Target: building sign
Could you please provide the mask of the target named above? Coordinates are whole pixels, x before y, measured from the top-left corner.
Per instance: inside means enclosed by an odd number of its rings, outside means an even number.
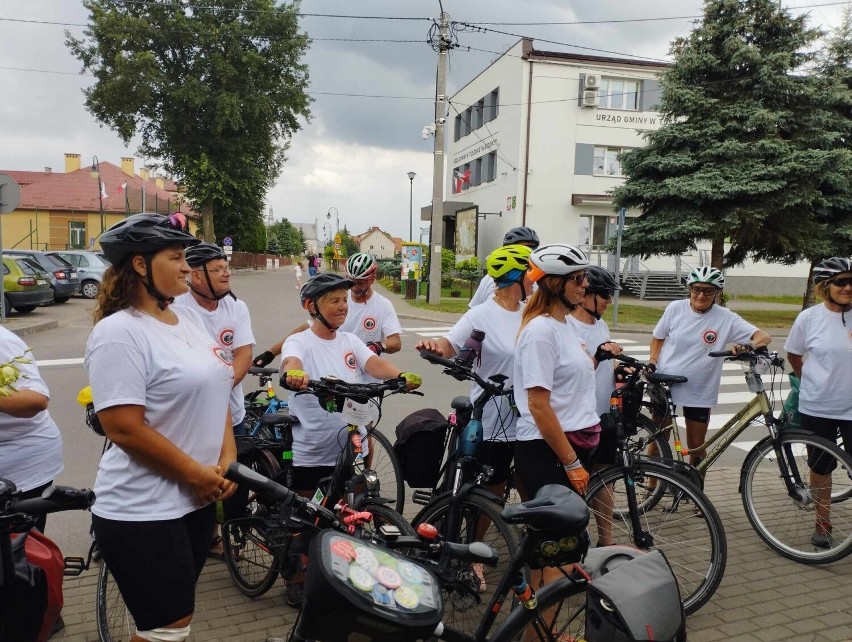
[[[512,211],[516,208],[516,196],[510,196],[512,197],[507,197],[506,204],[506,210],[507,212]]]
[[[477,244],[478,220],[478,205],[472,208],[460,210],[456,213],[455,246],[456,261],[462,261],[470,258],[476,256]]]
[[[453,166],[458,165],[465,162],[468,159],[476,158],[491,149],[497,147],[498,143],[495,137],[492,136],[491,138],[480,141],[478,141],[470,147],[458,153],[453,159]]]

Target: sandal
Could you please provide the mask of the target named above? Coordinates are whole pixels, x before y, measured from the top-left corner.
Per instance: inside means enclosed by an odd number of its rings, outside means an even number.
[[[221,535],[218,535],[211,539],[210,547],[207,554],[207,557],[223,561],[225,560],[224,553],[223,541]]]

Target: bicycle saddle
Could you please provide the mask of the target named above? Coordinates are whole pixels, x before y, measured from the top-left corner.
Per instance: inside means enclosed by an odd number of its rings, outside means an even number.
[[[679,375],[670,375],[655,372],[648,377],[650,381],[660,384],[673,384],[684,383],[688,381],[687,377]]]
[[[463,412],[472,410],[473,407],[470,398],[467,396],[458,396],[453,399],[450,405],[454,409],[458,412]]]
[[[291,417],[288,412],[278,412],[274,413],[269,413],[262,415],[259,419],[260,424],[265,426],[278,425],[289,425],[295,423],[295,418]]]
[[[509,524],[526,524],[537,530],[552,530],[562,534],[576,534],[580,532],[588,525],[590,516],[589,510],[583,499],[567,487],[556,484],[550,484],[542,487],[533,499],[523,503],[509,505],[504,508],[501,515]]]

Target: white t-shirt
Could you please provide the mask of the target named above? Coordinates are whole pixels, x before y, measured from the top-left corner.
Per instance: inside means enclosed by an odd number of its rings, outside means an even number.
[[[511,388],[514,374],[515,341],[519,330],[523,311],[523,305],[515,312],[507,311],[492,298],[467,312],[449,331],[446,338],[458,353],[474,328],[486,332],[481,355],[481,361],[476,370],[481,377],[487,380],[491,375],[502,374],[508,376],[503,388]],[[485,440],[508,441],[515,441],[517,417],[509,397],[503,396],[497,399],[491,399],[483,409],[482,420]],[[474,401],[480,397],[483,391],[477,383],[471,383],[471,400]]]
[[[31,418],[19,418],[0,412],[0,477],[12,480],[20,491],[28,491],[53,481],[63,470],[62,453],[62,439],[58,428],[46,409]],[[24,354],[28,347],[19,337],[5,328],[0,327],[0,362],[7,362],[22,355],[34,361],[32,353]],[[19,390],[30,390],[49,397],[48,389],[40,375],[35,362],[27,364],[21,363],[16,364],[21,374],[29,377],[21,376],[13,385]]]
[[[657,365],[657,372],[688,377],[688,382],[672,386],[671,390],[674,403],[681,406],[704,408],[713,408],[717,403],[724,359],[706,356],[709,352],[725,350],[728,344],[748,342],[758,329],[727,308],[714,304],[710,310],[702,314],[692,310],[688,299],[675,301],[668,305],[652,333],[655,338],[665,340]]]
[[[176,298],[171,307],[175,309],[179,307],[188,308],[201,318],[210,335],[228,355],[229,359],[233,362],[233,351],[243,346],[255,346],[255,341],[252,330],[249,310],[244,302],[227,296],[219,300],[216,310],[210,311],[203,308],[193,297],[190,291]],[[230,397],[230,406],[233,424],[236,425],[243,421],[245,414],[245,406],[242,381],[232,389]]]
[[[803,311],[797,316],[785,344],[785,350],[806,357],[803,364],[799,398],[799,411],[808,415],[831,419],[852,420],[852,397],[848,394],[852,387],[852,325],[843,326],[840,313],[830,311],[823,303]],[[847,324],[852,316],[846,312]]]
[[[472,309],[477,306],[492,298],[495,290],[496,290],[496,283],[491,275],[485,274],[482,278],[473,296],[469,302],[468,307]]]
[[[608,413],[610,408],[610,400],[614,387],[614,361],[607,360],[598,364],[595,374],[595,385],[596,411],[599,416]],[[569,315],[570,320],[579,336],[586,342],[590,352],[594,353],[600,344],[611,341],[611,336],[607,323],[602,319],[597,320],[592,324],[585,323]]]
[[[303,272],[301,266],[297,263],[298,264],[294,264],[294,269],[295,275],[297,279],[301,279],[303,275]]]
[[[524,327],[517,341],[514,371],[514,381],[521,383],[515,387],[515,398],[520,417],[517,423],[517,441],[543,439],[529,411],[527,390],[534,387],[540,387],[551,391],[550,403],[565,433],[580,430],[599,424],[600,419],[596,411],[594,377],[594,361],[587,345],[576,333],[573,324],[560,322],[548,316],[540,316],[533,319]]]
[[[282,348],[282,367],[288,357],[298,358],[303,365],[303,369],[311,379],[318,379],[324,376],[334,376],[348,382],[362,382],[366,379],[363,368],[369,358],[375,356],[357,336],[338,330],[332,340],[321,339],[311,329],[288,336]],[[320,406],[316,396],[309,394],[289,394],[289,412],[300,420],[293,427],[293,465],[298,466],[332,466],[346,441],[345,421],[340,413],[329,413]],[[366,454],[366,440],[363,445]]]
[[[365,343],[383,341],[390,335],[402,333],[401,325],[391,302],[374,290],[365,303],[354,302],[351,291],[348,292],[348,311],[346,319],[340,330],[354,334]]]
[[[203,465],[217,465],[223,443],[229,396],[234,379],[229,354],[213,341],[197,316],[182,308],[174,309],[180,323],[172,327],[132,308],[115,313],[96,324],[88,339],[85,360],[97,412],[118,405],[144,406],[146,422],[185,453]],[[137,462],[117,446],[112,446],[102,455],[95,483],[96,502],[91,511],[102,518],[124,521],[146,521],[176,519],[199,508],[191,490]]]

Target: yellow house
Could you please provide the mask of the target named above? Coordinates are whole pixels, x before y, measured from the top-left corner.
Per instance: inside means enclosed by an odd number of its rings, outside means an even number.
[[[20,201],[16,211],[0,216],[4,249],[22,248],[42,250],[83,249],[100,249],[97,240],[101,232],[130,214],[146,211],[168,214],[180,209],[190,217],[196,216],[182,201],[176,185],[171,181],[162,177],[151,177],[147,168],[141,168],[138,176],[135,171],[135,160],[131,157],[122,157],[120,167],[108,162],[82,166],[80,154],[65,154],[65,173],[55,172],[48,166],[43,172],[2,170],[20,185]]]

